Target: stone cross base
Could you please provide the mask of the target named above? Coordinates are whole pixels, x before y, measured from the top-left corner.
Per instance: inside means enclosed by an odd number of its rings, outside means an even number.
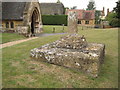
[[[69,11],[68,16],[68,33],[72,33],[70,34],[74,33],[78,33],[77,23],[78,23],[77,13],[73,11]]]
[[[67,37],[69,36],[62,38],[63,39],[57,41],[50,44],[47,44],[39,48],[34,48],[36,49],[31,50],[31,52],[30,54],[33,59],[35,59],[46,62],[53,64],[62,66],[67,67],[73,69],[79,70],[85,72],[89,75],[95,77],[97,77],[99,73],[101,65],[103,62],[104,55],[105,49],[105,45],[101,44],[93,43],[87,43],[86,45],[86,41],[83,39],[82,38],[84,37],[81,37],[81,38],[75,35],[76,36],[71,36]],[[74,43],[70,45],[69,44],[67,41],[73,38],[73,42],[78,42],[76,44]],[[80,48],[79,45],[77,44],[79,43],[81,46]],[[64,44],[62,43],[63,41],[64,43]],[[79,46],[75,46],[77,45],[78,45]],[[78,48],[73,48],[76,47]]]

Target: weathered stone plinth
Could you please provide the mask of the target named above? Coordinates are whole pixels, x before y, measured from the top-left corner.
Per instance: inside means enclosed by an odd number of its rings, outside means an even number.
[[[68,16],[68,33],[77,33],[78,31],[77,23],[78,23],[77,13],[73,11],[69,11]]]
[[[31,57],[38,60],[43,61],[54,64],[63,66],[74,69],[83,71],[90,75],[90,76],[97,77],[100,69],[100,67],[103,62],[105,46],[106,45],[94,43],[87,43],[86,39],[82,36],[81,38],[79,35],[73,34],[75,35],[69,35],[64,37],[59,40],[49,44],[47,44],[39,48],[36,48],[30,51],[32,52],[30,53]]]

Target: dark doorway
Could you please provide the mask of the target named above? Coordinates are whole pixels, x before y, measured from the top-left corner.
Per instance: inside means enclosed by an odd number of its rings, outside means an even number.
[[[39,17],[40,19],[39,15],[40,15],[37,8],[36,7],[32,13],[31,18],[31,33],[34,37],[35,33],[36,35],[37,29],[39,26],[39,21],[40,21]]]
[[[33,12],[31,25],[31,33],[34,34],[35,26],[35,17],[34,12]]]

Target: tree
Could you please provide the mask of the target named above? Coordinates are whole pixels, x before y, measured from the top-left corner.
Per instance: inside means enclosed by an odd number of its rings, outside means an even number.
[[[120,5],[120,0],[117,0],[119,1],[115,3],[117,4],[115,8],[113,8],[113,11],[109,13],[107,17],[106,18],[107,21],[109,21],[109,24],[114,27],[120,27],[120,7],[119,9]]]
[[[117,15],[117,17],[115,17],[120,19],[120,0],[117,1],[119,2],[116,2],[117,4],[113,11],[115,11],[115,12]]]
[[[88,6],[87,4],[87,9],[85,10],[95,10],[96,9],[95,5],[95,1],[91,0],[90,0]]]
[[[57,3],[61,3],[60,0],[58,0]]]
[[[77,7],[78,6],[74,6],[70,9],[76,9]]]
[[[95,24],[100,24],[101,20],[100,18],[101,14],[101,11],[97,10],[95,12]]]
[[[66,7],[65,6],[63,14],[64,13],[65,15],[66,11],[70,8]]]
[[[116,19],[117,15],[117,13],[113,12],[111,12],[111,14],[110,12],[106,18],[107,21],[109,21],[110,26],[116,27],[120,27],[120,21],[117,17]]]
[[[116,18],[117,14],[116,16],[116,13],[112,12],[111,13],[110,12],[106,18],[107,21],[112,21],[113,18]]]
[[[120,27],[120,0],[117,0],[119,1],[115,3],[118,4],[116,6],[113,10],[116,14],[116,19],[115,17],[112,21],[112,23],[116,24],[117,27]]]

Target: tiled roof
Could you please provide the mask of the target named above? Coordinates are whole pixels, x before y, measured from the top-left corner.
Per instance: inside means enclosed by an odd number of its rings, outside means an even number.
[[[23,13],[25,6],[26,3],[24,2],[2,2],[2,20],[22,20],[23,18]]]
[[[67,15],[69,11],[73,11],[77,12],[78,18],[79,19],[85,19],[86,20],[95,19],[95,10],[89,10],[77,9],[73,9],[71,10],[67,10],[66,13]]]
[[[63,15],[64,13],[64,5],[61,3],[40,3],[40,4],[42,15],[56,15],[54,14]]]
[[[95,10],[87,10],[85,11],[84,12],[84,18],[82,19],[89,19],[87,20],[91,19],[95,19]]]

